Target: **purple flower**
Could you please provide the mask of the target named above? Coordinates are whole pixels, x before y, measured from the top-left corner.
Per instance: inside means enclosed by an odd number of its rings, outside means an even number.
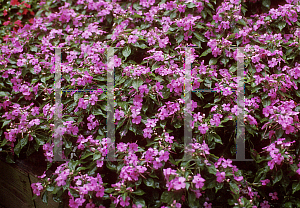
[[[202,133],[200,134],[205,134],[209,128],[208,128],[207,124],[200,124],[202,125],[198,126],[198,130]]]
[[[128,145],[122,142],[120,143],[118,143],[117,146],[117,150],[120,152],[124,152],[128,149],[127,148]]]
[[[147,119],[146,127],[148,128],[152,128],[150,127],[154,128],[156,125],[157,119]]]
[[[156,161],[153,162],[153,168],[156,169],[160,169],[158,168],[162,167],[163,164],[159,161],[158,160],[160,159],[156,158]]]
[[[268,179],[264,179],[266,180],[261,180],[263,186],[264,185],[265,185],[271,181]]]
[[[222,173],[218,172],[216,174],[217,178],[217,182],[222,183],[225,179],[225,172],[220,172]]]
[[[128,43],[135,43],[137,41],[138,37],[139,36],[134,35],[130,35],[128,39]]]
[[[96,105],[94,104],[98,101],[98,97],[94,94],[92,94],[90,100],[89,98],[89,103],[90,101],[91,105]]]
[[[124,112],[121,110],[116,109],[116,111],[115,116],[116,120],[120,120],[120,117],[124,117]]]
[[[151,133],[154,131],[150,128],[146,128],[142,131],[144,131],[144,135],[143,133],[144,138],[149,138],[150,140],[151,136]]]
[[[165,141],[172,144],[174,142],[172,141],[174,138],[174,136],[169,136],[169,133],[165,133]]]
[[[186,186],[185,181],[187,180],[183,177],[178,177],[180,178],[175,178],[173,183],[174,189],[179,190],[185,188]]]
[[[87,102],[89,101],[86,101],[82,98],[79,99],[78,107],[85,109],[87,108]]]
[[[140,116],[135,116],[134,118],[133,116],[132,123],[139,124],[141,122],[141,118],[143,117]]]
[[[31,188],[32,188],[34,194],[38,196],[40,196],[40,191],[43,190],[43,185],[42,187],[41,183],[37,182],[39,183],[35,183],[31,184]]]
[[[200,174],[196,174],[198,175],[194,176],[194,178],[192,182],[195,183],[196,188],[201,189],[202,189],[202,188],[204,185],[205,179],[202,178]]]

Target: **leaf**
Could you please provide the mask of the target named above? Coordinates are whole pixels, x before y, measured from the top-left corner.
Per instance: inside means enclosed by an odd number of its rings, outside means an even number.
[[[137,205],[141,205],[142,207],[146,207],[146,203],[145,203],[144,199],[139,199],[141,198],[137,199],[134,199],[134,203]]]
[[[43,202],[47,204],[48,204],[48,191],[46,191],[43,193],[42,200]]]
[[[197,39],[201,41],[202,42],[207,42],[206,38],[202,35],[196,32],[193,32],[193,33]]]
[[[211,48],[208,48],[207,50],[202,53],[200,57],[202,57],[208,55],[210,52],[211,54]]]
[[[271,0],[263,0],[262,3],[262,5],[268,9],[270,8]]]
[[[217,63],[218,59],[219,58],[211,58],[209,62],[209,65],[215,65]]]
[[[99,160],[101,157],[101,155],[99,154],[93,154],[93,161]]]
[[[11,123],[11,120],[8,120],[4,121],[4,122],[2,126],[2,128],[8,124]]]
[[[214,136],[214,140],[216,143],[223,144],[222,141],[221,137],[217,134],[213,134]]]
[[[284,21],[280,22],[277,24],[277,25],[280,30],[281,32],[282,30],[282,28],[283,30],[286,25],[286,22],[282,22]]]
[[[284,130],[282,129],[277,129],[275,134],[277,139],[280,138],[281,138],[282,134],[283,136]]]
[[[137,195],[144,195],[145,193],[143,190],[139,189],[133,192],[133,193]]]
[[[172,192],[164,191],[161,196],[161,201],[164,203],[171,204],[173,202],[174,198],[174,193]]]
[[[178,35],[177,35],[175,39],[176,39],[176,41],[178,44],[182,42],[184,38],[184,35],[182,34]]]
[[[282,178],[283,174],[282,170],[278,171],[277,170],[275,177],[273,181],[273,185],[280,181]]]
[[[143,80],[139,78],[140,79],[137,79],[133,80],[132,86],[134,86],[132,87],[138,91],[138,88],[143,84]]]
[[[202,48],[201,43],[202,42],[198,40],[193,38],[192,41],[192,43],[198,47]]]
[[[44,145],[44,141],[41,139],[35,136],[34,135],[35,139],[35,142],[36,140],[37,144],[41,146],[42,145]]]
[[[127,46],[123,49],[122,53],[125,58],[127,58],[131,53],[131,48],[128,46]]]
[[[154,183],[154,179],[150,178],[146,178],[148,179],[143,179],[143,183],[144,182],[146,186],[155,188]]]
[[[30,50],[34,52],[37,52],[37,47],[35,46],[30,46]]]
[[[270,99],[266,99],[264,100],[263,101],[263,106],[266,107],[270,105],[271,103]]]
[[[292,194],[293,194],[298,191],[300,190],[300,183],[298,180],[297,182],[293,182],[292,187],[293,191]]]
[[[239,18],[238,23],[244,26],[247,26],[247,23],[244,21],[246,20],[240,19]]]
[[[230,190],[235,193],[238,194],[239,193],[239,189],[238,185],[231,181],[229,182],[230,186]]]

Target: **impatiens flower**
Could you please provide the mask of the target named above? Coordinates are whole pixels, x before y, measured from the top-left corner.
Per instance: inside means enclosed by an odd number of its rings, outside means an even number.
[[[263,186],[269,183],[271,181],[268,179],[264,179],[266,180],[261,180]]]
[[[270,206],[268,202],[269,201],[265,201],[262,203],[260,203],[261,208],[270,208]]]
[[[222,183],[225,179],[225,172],[220,172],[222,173],[218,172],[216,174],[217,178],[217,182]]]
[[[194,176],[194,178],[192,182],[194,183],[196,188],[198,189],[202,189],[202,188],[204,185],[205,179],[202,178],[200,174],[196,174],[198,175]]]
[[[33,191],[33,195],[34,194],[38,196],[40,196],[40,191],[43,190],[43,185],[42,187],[41,183],[37,182],[39,183],[35,183],[31,184],[31,187]]]
[[[183,177],[179,177],[179,178],[174,179],[173,186],[174,184],[174,189],[178,190],[183,189],[186,187],[185,181],[187,180]]]
[[[135,43],[137,41],[138,37],[139,36],[134,35],[130,35],[128,39],[128,43]]]
[[[278,200],[277,193],[278,192],[273,192],[275,193],[269,193],[269,196],[273,197],[272,198],[272,200]]]
[[[198,130],[202,133],[200,134],[205,134],[209,128],[208,128],[207,124],[200,124],[202,125],[198,126]]]

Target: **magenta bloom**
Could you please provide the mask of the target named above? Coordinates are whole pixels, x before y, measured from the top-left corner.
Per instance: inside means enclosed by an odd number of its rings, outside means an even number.
[[[225,172],[220,172],[222,173],[218,172],[216,174],[217,178],[217,182],[222,183],[225,179]]]
[[[195,184],[196,188],[201,189],[203,189],[201,188],[205,185],[204,184],[205,179],[202,178],[200,174],[196,174],[198,175],[194,176],[194,178],[192,182]]]
[[[132,119],[132,123],[139,124],[141,121],[141,116],[137,116]]]
[[[208,124],[200,124],[202,125],[198,126],[198,130],[200,130],[201,134],[205,134],[208,129],[209,129],[207,125]]]
[[[137,41],[138,37],[139,36],[134,35],[130,35],[128,39],[128,43],[135,43]]]

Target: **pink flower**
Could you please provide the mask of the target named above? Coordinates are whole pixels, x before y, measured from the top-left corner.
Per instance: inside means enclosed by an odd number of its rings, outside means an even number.
[[[216,173],[217,179],[217,180],[220,184],[221,183],[225,180],[225,172],[220,172],[222,173],[218,172]]]
[[[194,176],[194,178],[192,182],[195,183],[196,188],[201,189],[202,189],[202,188],[204,185],[205,179],[202,178],[200,174],[196,174],[198,175]]]
[[[275,193],[269,193],[269,197],[270,195],[272,197],[272,201],[274,198],[274,200],[278,200],[277,193],[278,192],[273,192]]]
[[[137,117],[133,117],[132,122],[132,123],[139,124],[141,122],[141,118],[143,117],[139,116],[135,116]]]
[[[271,181],[268,179],[264,179],[266,180],[261,180],[263,186],[264,185],[265,185],[269,183]]]
[[[87,101],[82,98],[79,99],[78,107],[85,109],[87,108],[87,102],[89,101]]]
[[[137,41],[138,37],[139,36],[134,35],[130,35],[128,39],[128,43],[135,43]]]
[[[150,128],[146,128],[142,131],[144,131],[144,135],[143,133],[144,138],[149,138],[150,140],[151,136],[151,133],[154,131]]]
[[[41,183],[34,183],[30,185],[32,186],[31,187],[32,189],[34,194],[38,196],[40,196],[40,191],[43,190],[43,185],[42,187]]]
[[[269,206],[268,201],[264,201],[263,203],[260,203],[261,208],[270,208],[270,204]]]
[[[183,177],[178,177],[180,178],[175,178],[173,183],[174,187],[174,189],[179,190],[185,188],[186,186],[185,181],[187,180]]]
[[[198,126],[198,130],[200,130],[201,134],[205,134],[209,128],[208,128],[207,124],[200,124],[202,125]]]

